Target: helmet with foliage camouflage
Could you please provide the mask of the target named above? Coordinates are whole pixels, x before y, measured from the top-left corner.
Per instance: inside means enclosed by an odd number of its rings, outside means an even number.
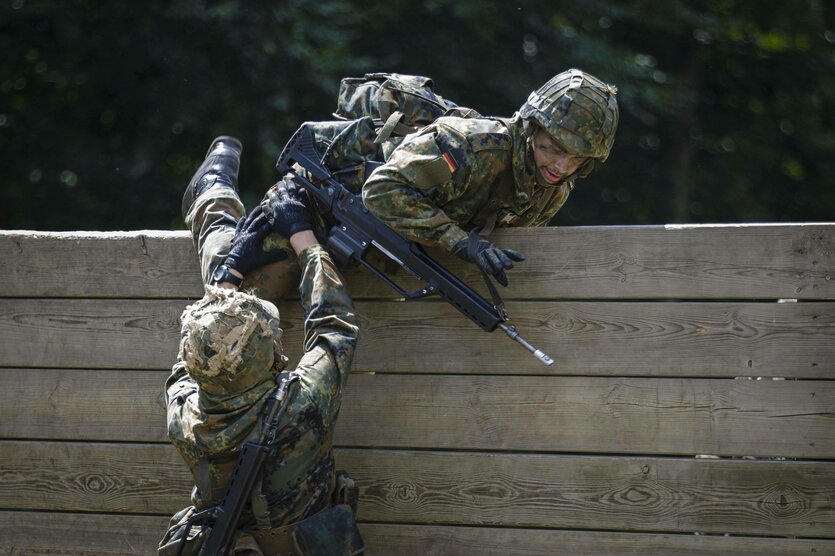
[[[208,286],[202,299],[186,308],[181,317],[181,339],[179,357],[186,365],[187,372],[202,389],[211,394],[232,394],[244,391],[268,379],[272,380],[276,373],[281,371],[286,363],[281,344],[282,331],[279,327],[279,314],[275,305],[243,292]]]
[[[606,160],[613,144],[619,116],[619,111],[616,97],[617,89],[578,69],[570,69],[555,76],[539,89],[531,93],[519,112],[520,117],[527,122],[534,122],[546,130],[568,152],[602,162]]]

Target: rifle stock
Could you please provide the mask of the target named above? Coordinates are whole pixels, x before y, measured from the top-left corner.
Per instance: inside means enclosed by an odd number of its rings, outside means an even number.
[[[330,216],[334,224],[328,233],[327,248],[341,265],[352,261],[365,267],[406,299],[417,299],[437,294],[488,333],[499,327],[511,338],[519,343],[546,365],[553,365],[553,359],[521,338],[515,328],[506,324],[508,316],[502,305],[491,303],[434,259],[418,244],[399,235],[372,215],[364,205],[361,196],[351,193],[337,180],[323,163],[315,145],[315,137],[309,124],[305,123],[296,132],[285,147],[276,165],[280,174],[292,173],[296,183],[305,189],[326,216]],[[373,247],[377,249],[421,281],[423,286],[408,292],[368,261],[365,257]],[[294,164],[304,169],[307,175],[298,171]]]

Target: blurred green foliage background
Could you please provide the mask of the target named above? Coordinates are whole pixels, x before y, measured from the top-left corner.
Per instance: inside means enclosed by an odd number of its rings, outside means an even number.
[[[181,229],[179,210],[181,193],[214,135],[233,134],[245,143],[241,175],[243,200],[252,205],[275,180],[274,160],[291,133],[304,120],[330,119],[340,78],[379,70],[432,76],[437,93],[486,114],[510,116],[533,90],[559,71],[576,66],[618,86],[622,120],[614,150],[603,168],[581,182],[553,223],[560,225],[655,224],[678,222],[831,221],[835,207],[835,8],[830,0],[757,1],[753,0],[355,0],[285,0],[268,2],[175,0],[136,2],[80,0],[3,0],[0,17],[0,227],[50,230]]]

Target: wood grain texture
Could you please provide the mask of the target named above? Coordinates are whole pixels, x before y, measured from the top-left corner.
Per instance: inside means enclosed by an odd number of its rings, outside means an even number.
[[[0,301],[0,336],[3,340],[3,349],[0,353],[0,366],[27,366],[97,368],[119,367],[126,368],[169,368],[175,359],[179,343],[180,315],[188,302],[161,300],[95,300],[9,299]]]
[[[0,369],[0,438],[140,442],[167,442],[166,411],[163,387],[169,371],[96,370],[92,371],[48,369]]]
[[[501,525],[506,527],[603,528],[610,530],[667,532],[676,531],[828,537],[835,535],[835,514],[832,510],[835,467],[833,463],[602,457],[355,450],[343,450],[338,453],[339,463],[360,480],[361,518],[368,521],[448,524]]]
[[[503,556],[552,556],[559,554],[574,556],[715,556],[725,555],[746,556],[768,556],[835,555],[835,541],[798,539],[713,536],[686,534],[659,534],[505,528],[446,526],[423,526],[364,523],[359,525],[369,547],[369,554],[408,556],[462,556],[466,555]]]
[[[507,306],[511,319],[525,339],[555,359],[553,367],[545,367],[498,330],[488,336],[445,304],[364,302],[356,304],[361,320],[361,336],[353,369],[389,372],[448,372],[463,373],[700,376],[769,376],[802,378],[832,378],[835,374],[835,303],[743,303],[539,302],[508,302]]]
[[[199,297],[202,293],[202,284],[196,255],[189,232],[144,230],[132,232],[0,232],[0,252],[7,256],[5,268],[0,271],[0,278],[10,286],[0,295],[14,297]]]
[[[570,554],[835,554],[835,379],[835,223],[813,224],[562,228],[498,231],[493,241],[529,255],[510,275],[508,311],[524,337],[557,359],[548,369],[498,332],[489,337],[442,301],[398,302],[391,291],[361,268],[346,272],[363,330],[337,434],[339,466],[349,469],[361,488],[360,518],[372,554],[554,554],[554,546]],[[0,554],[152,554],[169,515],[187,504],[192,477],[166,438],[162,388],[179,343],[179,315],[187,303],[202,293],[196,258],[187,232],[0,232],[4,289],[0,294],[0,521]],[[296,359],[303,334],[298,301],[290,300],[281,308],[286,344]],[[441,254],[442,263],[483,291],[473,266]],[[736,380],[732,377],[785,377],[807,381]],[[737,459],[692,459],[696,453],[733,456]],[[750,459],[742,456],[801,458],[805,461]],[[800,303],[774,303],[779,298],[799,299]],[[399,271],[396,280],[416,285]]]
[[[835,223],[816,224],[595,227],[579,227],[499,230],[491,237],[498,245],[522,251],[529,258],[512,271],[506,298],[573,299],[646,299],[673,298],[776,299],[780,298],[835,299]],[[57,297],[80,296],[113,297],[193,297],[200,294],[200,280],[191,240],[186,232],[145,231],[129,232],[46,232],[0,231],[0,251],[8,255],[0,277],[7,286],[0,295],[14,297]],[[357,297],[391,297],[393,292],[363,271],[350,273],[351,291]],[[481,280],[471,266],[442,257],[462,277],[477,285]]]
[[[708,536],[678,534],[615,533],[600,531],[578,531],[476,527],[360,523],[360,529],[366,543],[368,556],[500,556],[552,556],[557,553],[579,556],[711,556],[732,554],[739,556],[835,556],[835,540]],[[0,512],[0,555],[100,556],[144,556],[153,553],[168,522],[167,517],[122,515],[21,512]]]
[[[835,463],[811,462],[612,457],[341,449],[336,453],[338,467],[347,469],[360,485],[360,519],[365,521],[414,524],[467,525],[569,529],[579,528],[655,532],[697,532],[830,538],[835,536],[834,494],[831,487],[835,478]],[[191,476],[172,447],[159,444],[115,444],[43,443],[0,441],[0,509],[170,514],[187,504]]]
[[[361,322],[361,336],[353,368],[358,371],[402,373],[432,373],[681,376],[771,376],[795,378],[832,378],[835,374],[835,303],[716,303],[514,302],[507,305],[513,321],[526,339],[556,359],[554,366],[546,367],[499,331],[488,335],[444,303],[358,302],[355,307]],[[179,316],[187,304],[186,300],[0,299],[0,367],[142,368],[166,369],[174,362],[179,342]],[[302,342],[301,310],[296,303],[286,303],[281,308],[286,347],[291,360],[297,360]]]
[[[0,512],[0,556],[147,556],[155,553],[159,542],[168,525],[169,517],[163,516],[118,515],[38,512]]]
[[[570,377],[506,377],[353,375],[337,428],[337,442],[343,445],[412,448],[478,449],[559,452],[662,454],[823,458],[835,458],[835,381],[776,381]]]
[[[103,512],[169,515],[190,504],[191,476],[186,465],[172,446],[164,444],[125,444],[0,441],[0,503],[1,509],[79,512]]]
[[[412,375],[353,375],[350,380],[336,434],[337,445],[409,448],[433,448],[559,452],[583,452],[820,458],[835,458],[835,381],[754,381],[750,380]],[[163,393],[164,371],[104,371],[0,369],[0,434],[1,438],[153,442],[167,442]]]
[[[719,225],[580,227],[499,230],[490,237],[497,245],[523,252],[528,258],[509,272],[510,287],[502,291],[506,299],[778,299],[782,298],[813,299],[833,299],[835,290],[835,224],[748,225]],[[457,274],[472,284],[481,283],[481,277],[471,265],[464,265],[441,256]],[[373,295],[380,285],[367,280],[352,285],[352,293],[358,296]]]

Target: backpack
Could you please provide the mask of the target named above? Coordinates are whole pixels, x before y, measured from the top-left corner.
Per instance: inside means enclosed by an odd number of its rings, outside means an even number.
[[[360,78],[345,78],[341,80],[334,117],[337,121],[315,123],[314,130],[319,150],[324,153],[324,162],[339,180],[355,193],[359,192],[365,180],[375,168],[384,162],[404,137],[432,123],[441,116],[480,117],[479,112],[459,105],[434,93],[432,80],[427,77],[390,73],[370,73]]]
[[[441,116],[477,117],[481,116],[474,110],[462,107],[434,93],[432,80],[428,77],[407,75],[394,73],[370,73],[361,78],[344,78],[341,82],[337,102],[337,110],[333,115],[339,119],[348,120],[369,116],[376,125],[381,127],[376,139],[376,143],[383,143],[393,136],[404,136],[432,123]]]

